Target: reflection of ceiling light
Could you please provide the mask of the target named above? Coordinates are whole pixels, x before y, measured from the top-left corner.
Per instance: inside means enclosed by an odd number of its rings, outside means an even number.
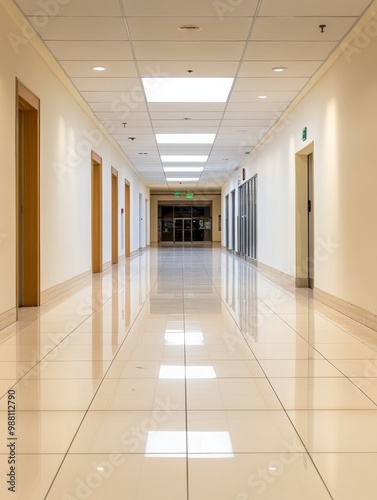
[[[146,96],[148,102],[226,102],[233,83],[234,78],[186,78],[182,77],[170,78],[163,78],[159,77],[153,78],[144,77],[142,80]]]
[[[162,144],[211,144],[215,141],[216,134],[202,133],[204,134],[156,134],[156,139],[157,143]]]
[[[186,457],[186,438],[188,442],[188,451],[190,458],[230,458],[234,457],[232,445],[229,432],[225,431],[188,431],[187,433],[184,431],[149,431],[147,439],[145,457],[161,458]]]
[[[183,178],[166,178],[167,182],[195,182],[199,181],[199,178],[193,178],[185,177]]]
[[[272,71],[277,72],[283,72],[288,68],[284,67],[274,67],[273,66]]]
[[[202,172],[204,167],[163,167],[164,171],[167,172]]]
[[[161,155],[161,161],[164,162],[176,162],[195,163],[204,163],[208,160],[208,155]]]
[[[95,71],[100,71],[98,72],[104,71],[108,68],[101,66],[95,66],[91,68]]]
[[[187,366],[186,368],[182,365],[161,365],[159,373],[159,379],[212,379],[217,378],[216,373],[213,366]],[[199,344],[189,343],[188,345],[201,345]]]

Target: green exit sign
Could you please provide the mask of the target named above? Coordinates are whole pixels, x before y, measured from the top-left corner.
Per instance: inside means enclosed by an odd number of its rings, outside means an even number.
[[[186,199],[194,199],[194,193],[190,192],[186,193]]]
[[[174,197],[179,198],[180,198],[181,195],[180,192],[174,192]]]
[[[302,130],[302,141],[306,141],[307,139],[307,127],[304,127]]]

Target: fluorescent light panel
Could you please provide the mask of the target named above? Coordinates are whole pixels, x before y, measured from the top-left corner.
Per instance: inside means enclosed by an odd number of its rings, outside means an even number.
[[[199,181],[199,177],[197,178],[181,177],[183,178],[166,178],[167,182],[195,182]]]
[[[203,171],[204,167],[163,167],[163,169],[166,173],[177,172],[177,173],[180,172],[199,172],[199,173]]]
[[[153,78],[143,77],[142,81],[148,103],[149,102],[226,102],[228,98],[234,79],[232,78],[169,78]]]
[[[156,139],[158,144],[213,144],[214,140],[215,140],[216,134],[212,134],[206,133],[208,134],[156,134]]]
[[[164,162],[173,162],[198,163],[204,163],[208,160],[208,155],[161,155],[161,161]]]

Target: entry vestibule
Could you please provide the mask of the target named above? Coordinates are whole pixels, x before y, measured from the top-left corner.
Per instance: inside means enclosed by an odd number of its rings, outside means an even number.
[[[212,242],[212,204],[199,204],[201,205],[183,203],[171,205],[163,204],[159,204],[158,209],[158,226],[159,242],[185,243],[202,242]]]

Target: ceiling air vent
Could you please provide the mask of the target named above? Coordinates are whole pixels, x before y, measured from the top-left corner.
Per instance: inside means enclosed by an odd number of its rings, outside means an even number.
[[[200,26],[196,25],[183,25],[178,28],[179,31],[189,32],[198,31],[201,29]]]

